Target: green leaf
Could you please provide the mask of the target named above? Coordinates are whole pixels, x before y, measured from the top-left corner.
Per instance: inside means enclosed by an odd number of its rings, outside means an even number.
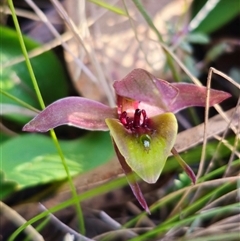
[[[135,172],[145,181],[149,183],[155,183],[159,177],[165,164],[166,160],[170,153],[170,152],[174,145],[177,133],[177,121],[174,114],[170,113],[166,113],[154,117],[150,119],[151,122],[154,127],[154,132],[152,133],[142,134],[132,133],[125,129],[125,128],[118,120],[114,119],[107,119],[106,122],[110,130],[110,132],[120,152],[125,159],[127,163],[131,168]]]
[[[193,10],[193,12],[195,16],[192,21],[191,23],[196,22],[193,27],[192,25],[191,31],[204,33],[208,34],[220,28],[234,18],[240,11],[240,7],[239,0],[232,0],[228,1],[224,0],[219,0],[215,6],[211,7],[210,5],[217,1],[202,1],[199,5],[199,1],[194,1]],[[194,10],[194,8],[198,8],[199,10],[199,6],[204,6],[198,12],[198,14],[196,14],[196,10]],[[200,16],[204,16],[205,17],[200,17]]]
[[[4,142],[10,139],[11,137],[5,133],[2,132],[4,131],[1,131],[0,136],[0,145]]]
[[[10,64],[17,58],[23,56],[18,40],[16,31],[0,26],[1,38],[1,46],[5,46],[1,48],[0,55],[2,70],[0,81],[0,85],[1,89],[21,100],[39,109],[39,104],[27,69],[24,61],[16,64]],[[40,87],[43,97],[47,104],[49,104],[55,100],[66,96],[67,92],[66,77],[60,62],[51,50],[31,59],[32,66]],[[26,37],[23,38],[27,49],[29,51],[41,46],[41,45]],[[13,116],[9,114],[7,116],[12,119],[25,123],[30,118],[24,118],[18,114]],[[16,104],[16,102],[1,94],[0,103]]]
[[[208,62],[215,61],[218,57],[225,53],[225,52],[229,47],[227,43],[218,43],[220,44],[216,44],[211,48],[210,49],[207,53],[205,59]]]
[[[208,0],[196,0],[192,2],[191,9],[191,14],[192,20],[202,8],[206,3]]]
[[[8,196],[8,195],[16,190],[17,190],[17,183],[13,181],[6,180],[4,175],[3,171],[0,170],[0,187],[1,185],[0,194],[0,199],[1,201],[4,197]]]
[[[182,41],[179,45],[179,46],[182,50],[188,54],[192,54],[193,50],[192,46],[186,41]]]
[[[192,32],[194,33],[188,33],[190,34],[186,35],[185,40],[190,43],[197,44],[208,44],[210,40],[208,36],[205,34],[197,32]]]
[[[178,190],[191,185],[191,181],[188,176],[185,172],[183,172],[179,174],[179,178],[174,180],[175,191],[176,190]]]
[[[49,137],[37,134],[28,134],[26,135],[22,135],[5,142],[1,146],[2,153],[1,157],[2,163],[1,168],[5,176],[5,181],[17,183],[19,189],[21,189],[32,186],[66,179],[67,177],[61,161],[53,142]],[[79,139],[70,141],[59,141],[65,157],[71,176],[88,171],[108,161],[113,155],[113,150],[111,147],[111,140],[108,133],[102,132],[93,133],[93,132]],[[2,180],[0,184],[2,186]]]

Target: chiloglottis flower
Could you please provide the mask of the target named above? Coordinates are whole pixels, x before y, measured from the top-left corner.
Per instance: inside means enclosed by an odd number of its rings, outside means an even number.
[[[191,106],[205,106],[206,102],[207,91],[206,87],[200,87],[193,84],[183,83],[172,83],[159,79],[142,69],[135,69],[120,81],[115,81],[113,85],[116,95],[116,107],[112,108],[101,103],[88,99],[80,97],[69,97],[58,100],[47,107],[28,123],[23,128],[24,131],[35,132],[44,132],[61,125],[69,125],[88,130],[106,131],[109,130],[113,141],[113,145],[117,156],[125,174],[135,173],[141,178],[148,183],[155,183],[158,179],[162,171],[166,161],[171,152],[176,156],[177,152],[174,147],[178,129],[177,121],[174,113]],[[138,184],[135,179],[129,179],[129,184],[135,196],[143,208],[149,213],[149,210]],[[226,92],[210,89],[210,106],[217,104],[231,96]],[[195,182],[195,175],[189,166],[178,156],[177,160],[189,176],[194,184]]]

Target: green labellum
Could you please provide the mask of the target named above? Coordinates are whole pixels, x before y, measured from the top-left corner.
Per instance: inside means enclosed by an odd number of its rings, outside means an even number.
[[[151,122],[151,126],[154,130],[154,133],[150,134],[141,134],[140,136],[128,130],[121,124],[119,120],[115,119],[106,119],[106,123],[108,126],[113,139],[117,147],[124,158],[126,162],[132,170],[136,173],[145,181],[149,183],[155,183],[159,177],[165,164],[166,160],[170,153],[174,145],[177,134],[177,121],[173,113],[166,113],[149,118]]]

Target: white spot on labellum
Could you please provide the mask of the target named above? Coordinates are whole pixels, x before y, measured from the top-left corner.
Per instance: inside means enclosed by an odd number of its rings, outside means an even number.
[[[145,134],[144,134],[140,136],[140,141],[143,145],[146,150],[149,150],[150,148],[151,141],[151,137],[149,135]]]

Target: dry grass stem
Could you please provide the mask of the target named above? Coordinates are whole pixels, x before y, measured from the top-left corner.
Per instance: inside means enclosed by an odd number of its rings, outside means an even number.
[[[89,43],[89,45],[88,46],[86,41],[83,41],[83,38],[76,25],[75,24],[68,15],[62,6],[59,2],[55,0],[51,0],[56,9],[62,17],[66,22],[67,25],[71,30],[74,34],[74,35],[84,49],[86,53],[89,57],[97,73],[97,80],[99,84],[103,89],[106,94],[108,101],[110,106],[115,106],[115,97],[113,93],[113,91],[107,81],[104,74],[99,62],[97,58],[94,50]],[[86,30],[88,31],[87,27],[87,25],[85,29]]]
[[[35,21],[41,21],[41,19],[35,14],[29,11],[22,9],[15,8],[16,14],[17,16],[22,17]],[[11,15],[11,11],[10,11],[9,7],[5,6],[0,6],[0,13]]]
[[[64,42],[60,35],[49,20],[48,19],[41,9],[39,9],[37,5],[31,0],[25,0],[29,5],[36,13],[40,18],[48,27],[51,32],[58,40],[66,51],[69,53],[79,66],[89,78],[90,79],[95,82],[97,78],[94,75],[80,59],[72,52],[66,43],[67,42]]]
[[[4,203],[0,201],[0,205],[1,215],[5,216],[6,217],[12,221],[17,227],[19,227],[25,223],[26,223],[26,221],[21,215],[11,208]],[[28,236],[34,241],[44,241],[43,237],[37,232],[34,227],[30,225],[26,227],[24,231],[27,235]]]

